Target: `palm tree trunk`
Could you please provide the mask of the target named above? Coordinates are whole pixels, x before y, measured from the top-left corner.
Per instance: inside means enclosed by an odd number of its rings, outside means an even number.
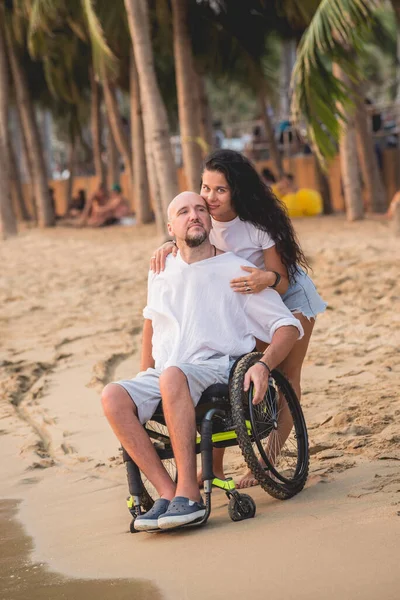
[[[280,119],[287,119],[290,114],[290,85],[293,68],[296,60],[296,40],[292,39],[287,39],[282,42],[282,58],[280,68],[280,91],[279,114]]]
[[[273,126],[268,111],[268,104],[267,97],[265,92],[264,85],[261,84],[258,99],[260,108],[265,131],[269,146],[270,156],[274,166],[274,169],[278,178],[282,177],[284,172],[282,158],[276,141]]]
[[[348,122],[345,130],[342,134],[339,143],[340,162],[344,196],[347,219],[350,221],[360,220],[364,218],[364,210],[361,191],[359,167],[357,157],[357,148],[356,135],[354,123]]]
[[[203,148],[203,153],[206,154],[211,151],[213,144],[213,136],[212,115],[207,92],[206,88],[204,75],[199,74],[195,71],[194,75],[197,82],[197,87],[199,102],[199,128],[201,141]]]
[[[9,162],[3,136],[0,142],[0,171],[1,175],[0,180],[1,187],[0,192],[0,234],[3,239],[17,234],[17,224],[12,202],[11,189],[9,175]]]
[[[138,75],[132,49],[130,57],[130,107],[131,133],[133,161],[132,165],[133,179],[132,183],[137,223],[142,224],[148,223],[152,221],[152,214],[150,202],[149,186],[147,174],[144,132]]]
[[[101,107],[101,94],[100,87],[97,81],[96,81],[93,67],[91,67],[89,72],[91,89],[91,132],[92,140],[93,158],[96,176],[98,177],[100,184],[105,185],[106,183],[106,177],[105,166],[102,159],[102,150],[101,137],[102,129],[100,105]]]
[[[202,157],[199,141],[200,134],[198,121],[195,114],[199,114],[198,98],[194,69],[191,41],[188,28],[188,0],[171,0],[172,8],[174,39],[174,50],[178,106],[182,149],[183,163],[188,189],[198,192]]]
[[[24,198],[20,175],[14,150],[10,135],[8,135],[7,146],[8,146],[9,168],[9,176],[14,186],[15,202],[16,215],[18,220],[23,221],[30,221],[30,216]]]
[[[71,139],[69,144],[68,153],[68,169],[70,174],[69,176],[67,190],[67,208],[66,213],[68,213],[71,207],[73,195],[73,186],[75,170],[76,143],[75,139]]]
[[[160,181],[156,174],[156,167],[155,158],[152,149],[151,143],[145,140],[145,149],[147,169],[149,176],[148,180],[152,198],[153,200],[156,225],[158,234],[162,235],[167,233],[167,212],[164,208],[162,200],[163,198],[160,186]]]
[[[24,71],[16,51],[10,30],[7,30],[6,35],[8,53],[17,101],[20,106],[22,123],[27,143],[32,169],[33,184],[35,193],[35,198],[38,217],[38,223],[40,227],[54,226],[55,222],[55,216],[49,192],[43,153],[42,145],[26,78]]]
[[[125,4],[138,74],[143,113],[146,142],[146,154],[150,150],[154,160],[153,173],[148,169],[151,181],[153,177],[157,179],[157,185],[159,190],[163,212],[166,216],[168,205],[177,194],[179,190],[178,186],[177,173],[170,140],[170,134],[166,109],[157,82],[154,65],[154,60],[150,34],[148,9],[146,0],[125,0]],[[153,195],[154,203],[158,197]]]
[[[349,114],[341,105],[340,109],[344,116],[345,120],[339,142],[339,148],[341,172],[346,210],[347,219],[350,221],[360,220],[364,218],[364,209],[361,191],[359,166],[357,152],[356,132],[354,115]],[[335,76],[349,87],[351,87],[351,83],[347,76],[338,64],[334,63],[333,68],[333,72]]]
[[[398,27],[400,27],[400,0],[391,0],[392,7],[394,11]]]
[[[108,120],[107,143],[107,177],[108,187],[111,189],[114,184],[119,184],[120,180],[119,153],[115,143],[110,124]]]
[[[373,140],[368,122],[369,116],[366,110],[363,100],[363,96],[359,88],[355,92],[356,105],[355,120],[357,143],[358,153],[363,180],[367,196],[367,207],[374,212],[383,213],[387,210],[387,204],[385,191],[379,169],[378,161],[375,153]]]
[[[4,38],[4,6],[0,6],[0,11],[0,226],[1,234],[3,238],[17,234],[17,225],[12,203],[10,180],[9,160],[7,154],[9,138],[8,123],[8,74],[6,52],[6,48]]]
[[[16,116],[21,137],[22,145],[22,157],[24,169],[29,183],[29,206],[31,210],[30,216],[37,225],[37,211],[33,186],[32,164],[30,158],[27,142],[22,122],[21,108],[17,102],[16,109]]]
[[[323,205],[323,214],[328,215],[333,213],[329,183],[328,179],[320,164],[318,159],[315,153],[316,174],[320,192],[322,197]]]
[[[129,141],[124,131],[123,125],[119,109],[114,86],[103,72],[102,80],[108,121],[111,126],[111,128],[116,145],[124,161],[125,168],[131,182],[132,179],[132,160],[131,151],[129,145]]]

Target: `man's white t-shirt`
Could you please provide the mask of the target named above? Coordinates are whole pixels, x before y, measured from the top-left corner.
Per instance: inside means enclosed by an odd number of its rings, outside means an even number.
[[[301,338],[303,332],[301,324],[286,307],[275,290],[267,289],[259,293],[244,295],[233,291],[230,286],[230,280],[242,275],[241,265],[254,266],[230,252],[187,265],[179,254],[175,257],[168,255],[165,270],[158,275],[150,271],[148,281],[148,296],[147,305],[143,312],[144,317],[152,321],[153,332],[152,345],[156,368],[160,370],[183,363],[198,363],[211,359],[236,357],[252,351],[255,345],[255,337],[270,344],[274,332],[280,327],[290,325],[297,327]]]
[[[237,217],[231,221],[225,222],[217,221],[212,218],[212,228],[210,234],[210,241],[218,248],[226,252],[232,252],[239,256],[244,258],[253,264],[250,266],[255,266],[260,269],[265,269],[263,250],[265,250],[275,245],[275,243],[268,232],[263,231],[251,223],[246,221],[242,221]]]

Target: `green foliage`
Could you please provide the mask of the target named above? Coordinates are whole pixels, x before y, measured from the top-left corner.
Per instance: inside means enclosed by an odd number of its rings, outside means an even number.
[[[96,0],[81,0],[82,4],[84,21],[90,38],[94,66],[98,74],[101,74],[103,68],[107,74],[109,73],[114,74],[117,70],[117,62],[115,57],[107,43],[101,23],[96,12]],[[108,4],[109,7],[113,5]]]
[[[341,127],[345,121],[345,112],[353,107],[352,91],[332,74],[332,63],[337,62],[354,83],[364,77],[354,56],[366,56],[366,40],[373,38],[382,44],[386,34],[376,9],[380,6],[379,0],[322,0],[310,24],[301,41],[292,79],[293,91],[292,111],[295,120],[305,119],[307,126],[309,138],[320,154],[320,158],[330,158],[335,155]]]

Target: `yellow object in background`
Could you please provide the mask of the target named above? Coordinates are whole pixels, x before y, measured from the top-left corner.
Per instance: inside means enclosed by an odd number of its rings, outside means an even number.
[[[315,190],[303,188],[296,193],[288,194],[283,197],[282,200],[286,206],[290,217],[313,216],[321,214],[323,210],[323,204],[321,194]]]
[[[282,202],[285,204],[288,211],[290,217],[298,217],[302,216],[302,212],[300,211],[298,207],[297,194],[295,193],[289,193],[291,194],[287,194],[281,198]]]

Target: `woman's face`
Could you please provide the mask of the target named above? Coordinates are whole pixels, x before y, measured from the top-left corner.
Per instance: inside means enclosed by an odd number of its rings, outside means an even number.
[[[206,202],[210,213],[213,218],[218,221],[229,221],[233,219],[237,216],[231,204],[231,191],[224,174],[218,171],[212,171],[204,170],[202,177],[202,183],[200,193]]]

